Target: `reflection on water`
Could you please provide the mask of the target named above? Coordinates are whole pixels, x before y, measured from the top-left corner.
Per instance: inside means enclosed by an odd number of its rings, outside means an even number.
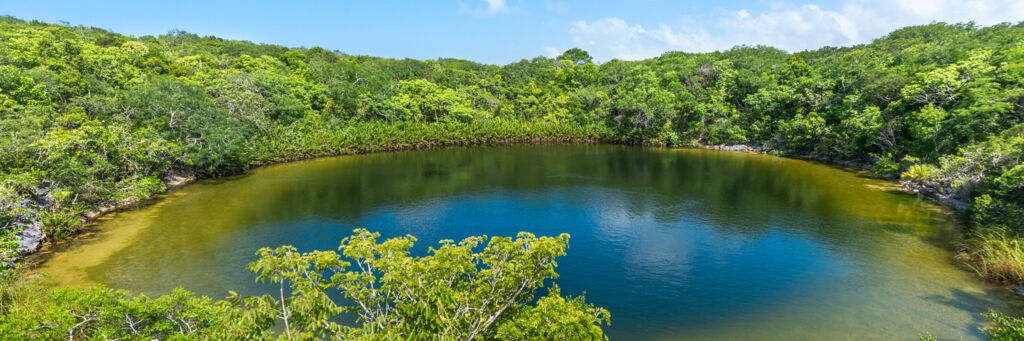
[[[418,253],[440,239],[459,239],[473,235],[512,235],[523,230],[542,235],[571,234],[569,255],[559,261],[559,284],[567,295],[586,291],[588,300],[612,311],[612,326],[607,329],[613,339],[911,339],[927,331],[944,338],[978,338],[984,322],[980,314],[990,309],[1018,313],[1024,311],[1018,301],[954,265],[950,249],[957,232],[952,215],[914,197],[886,192],[886,183],[810,162],[731,152],[564,145],[459,148],[322,159],[269,167],[245,176],[190,185],[159,198],[154,205],[113,215],[95,226],[95,232],[83,240],[50,250],[38,271],[51,273],[54,281],[74,285],[100,283],[147,293],[164,293],[179,285],[206,295],[222,298],[229,289],[253,295],[266,291],[244,269],[258,247],[291,244],[303,249],[333,249],[354,227],[365,227],[388,236],[411,234],[419,238]]]

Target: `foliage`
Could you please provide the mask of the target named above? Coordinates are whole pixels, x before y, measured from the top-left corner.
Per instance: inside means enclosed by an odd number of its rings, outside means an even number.
[[[912,166],[906,171],[901,174],[901,179],[920,180],[924,180],[933,178],[937,175],[938,171],[934,166],[926,164],[917,164]]]
[[[1024,125],[1018,125],[982,142],[966,146],[957,154],[945,156],[940,159],[940,177],[949,183],[952,188],[958,192],[969,195],[985,190],[980,187],[986,178],[991,179],[1021,163],[1024,159]]]
[[[221,108],[206,93],[203,87],[176,78],[166,77],[155,77],[155,79],[131,88],[125,92],[121,102],[122,110],[119,114],[134,127],[150,128],[160,133],[164,139],[177,142],[186,158],[187,165],[194,167],[201,171],[215,173],[219,170],[235,166],[241,163],[238,156],[244,148],[250,129],[245,123]]]
[[[208,298],[195,296],[191,293],[181,289],[154,299],[142,295],[131,297],[126,291],[109,289],[101,286],[83,289],[48,287],[36,282],[16,282],[8,281],[0,293],[0,333],[8,339],[17,340],[42,339],[94,339],[99,338],[133,340],[167,339],[172,340],[199,339],[207,338],[221,323],[224,308],[219,307]]]
[[[1024,338],[1024,319],[1009,317],[1005,315],[996,313],[987,313],[986,316],[993,320],[995,326],[985,329],[984,332],[992,341],[1006,341],[1019,340]]]
[[[256,164],[271,161],[290,160],[321,156],[421,148],[440,146],[546,141],[567,142],[589,142],[605,140],[608,133],[605,127],[598,125],[578,125],[570,123],[541,122],[533,121],[527,122],[496,118],[488,120],[469,122],[401,122],[393,124],[378,121],[356,122],[341,126],[302,121],[285,128],[280,128],[257,139],[249,152],[248,158]]]
[[[158,137],[150,130],[131,131],[122,126],[106,126],[97,121],[85,121],[73,129],[54,129],[30,146],[36,150],[35,163],[43,169],[48,187],[73,193],[62,196],[58,195],[56,205],[71,206],[80,202],[88,204],[104,204],[118,201],[138,192],[138,197],[145,197],[152,193],[152,186],[146,178],[158,175],[161,170],[169,166],[178,147]],[[142,185],[142,190],[134,188]]]
[[[473,109],[470,98],[465,94],[433,83],[426,80],[414,80],[412,81],[401,81],[398,85],[398,94],[389,98],[384,104],[385,110],[384,116],[390,120],[415,121],[443,121],[448,120],[469,121],[486,117],[486,113],[479,112]]]
[[[49,211],[40,211],[42,227],[43,231],[49,236],[57,240],[63,239],[70,236],[78,226],[80,222],[78,216],[73,211],[57,209]]]

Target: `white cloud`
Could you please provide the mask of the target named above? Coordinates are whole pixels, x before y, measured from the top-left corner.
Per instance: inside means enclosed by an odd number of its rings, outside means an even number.
[[[508,13],[510,10],[510,8],[505,0],[484,0],[487,4],[487,10],[486,8],[487,13],[491,15],[498,14]]]
[[[655,29],[647,29],[640,25],[628,25],[624,20],[614,17],[591,22],[579,21],[574,23],[570,31],[574,43],[579,47],[587,50],[599,60],[604,61],[612,58],[627,59],[641,59],[657,56],[668,50],[706,51],[718,47],[711,40],[706,32],[677,32],[667,25],[661,25]]]
[[[873,37],[883,35],[896,28],[903,26],[925,24],[934,21],[938,21],[952,23],[973,21],[981,25],[990,25],[1006,22],[1018,22],[1024,19],[1024,1],[1016,0],[904,0],[897,3],[880,2],[876,0],[848,0],[843,7],[843,14],[858,22],[862,22],[861,29],[865,32],[871,32]]]
[[[743,44],[754,45],[758,44],[769,45],[789,50],[799,50],[826,45],[849,45],[859,41],[859,33],[856,24],[846,16],[837,12],[822,9],[816,5],[802,5],[781,7],[769,12],[754,15],[745,10],[741,10],[734,15],[718,19],[718,25],[723,28],[723,32],[734,45]]]
[[[845,46],[867,42],[903,26],[927,24],[933,21],[954,22],[974,21],[982,26],[1024,20],[1024,0],[952,0],[946,1],[922,0],[887,1],[883,0],[847,0],[836,8],[830,10],[814,4],[775,2],[765,11],[756,13],[743,9],[700,18],[683,16],[679,25],[660,24],[654,30],[638,24],[630,24],[616,17],[587,22],[582,21],[573,23],[569,33],[576,45],[591,52],[597,60],[606,61],[613,58],[626,59],[639,59],[657,56],[666,51],[704,52],[723,49],[738,45],[768,45],[791,51],[814,49],[824,46]]]
[[[546,56],[551,58],[555,58],[561,55],[562,51],[558,49],[553,47],[548,46],[544,48],[545,54]]]

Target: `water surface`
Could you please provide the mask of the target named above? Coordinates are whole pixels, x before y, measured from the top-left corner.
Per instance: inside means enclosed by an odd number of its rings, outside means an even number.
[[[178,285],[205,295],[224,297],[228,290],[257,295],[270,290],[255,283],[245,268],[259,247],[291,244],[303,250],[332,249],[357,226],[380,232],[386,237],[411,234],[419,238],[418,253],[442,239],[459,239],[473,235],[513,235],[520,230],[542,235],[571,234],[569,254],[559,261],[557,282],[565,295],[585,292],[588,300],[611,311],[612,325],[605,329],[613,339],[851,339],[914,339],[924,331],[948,339],[979,339],[985,311],[1024,312],[1019,301],[955,264],[950,251],[958,233],[955,216],[923,200],[886,190],[891,184],[810,162],[743,153],[588,145],[519,146],[457,148],[319,159],[263,168],[244,176],[200,182],[161,196],[151,205],[107,216],[86,237],[48,251],[38,271],[50,273],[54,281],[70,285],[103,284],[149,294],[166,293]]]

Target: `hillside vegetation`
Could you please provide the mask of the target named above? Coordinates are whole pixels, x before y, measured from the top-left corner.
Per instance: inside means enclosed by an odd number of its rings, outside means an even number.
[[[159,36],[129,37],[101,29],[33,22],[0,17],[0,262],[10,269],[20,254],[34,250],[42,239],[72,236],[88,212],[143,199],[164,190],[172,179],[221,176],[265,164],[320,156],[449,145],[527,142],[604,142],[671,146],[748,145],[773,154],[862,164],[881,177],[902,177],[906,186],[965,207],[968,238],[960,257],[985,277],[1010,283],[1024,282],[1024,23],[979,27],[972,24],[934,24],[900,29],[865,45],[790,53],[766,46],[744,46],[713,53],[670,52],[648,60],[594,63],[587,52],[574,48],[555,58],[539,57],[499,66],[454,59],[402,60],[349,55],[320,48],[292,48],[200,36],[178,31]]]

